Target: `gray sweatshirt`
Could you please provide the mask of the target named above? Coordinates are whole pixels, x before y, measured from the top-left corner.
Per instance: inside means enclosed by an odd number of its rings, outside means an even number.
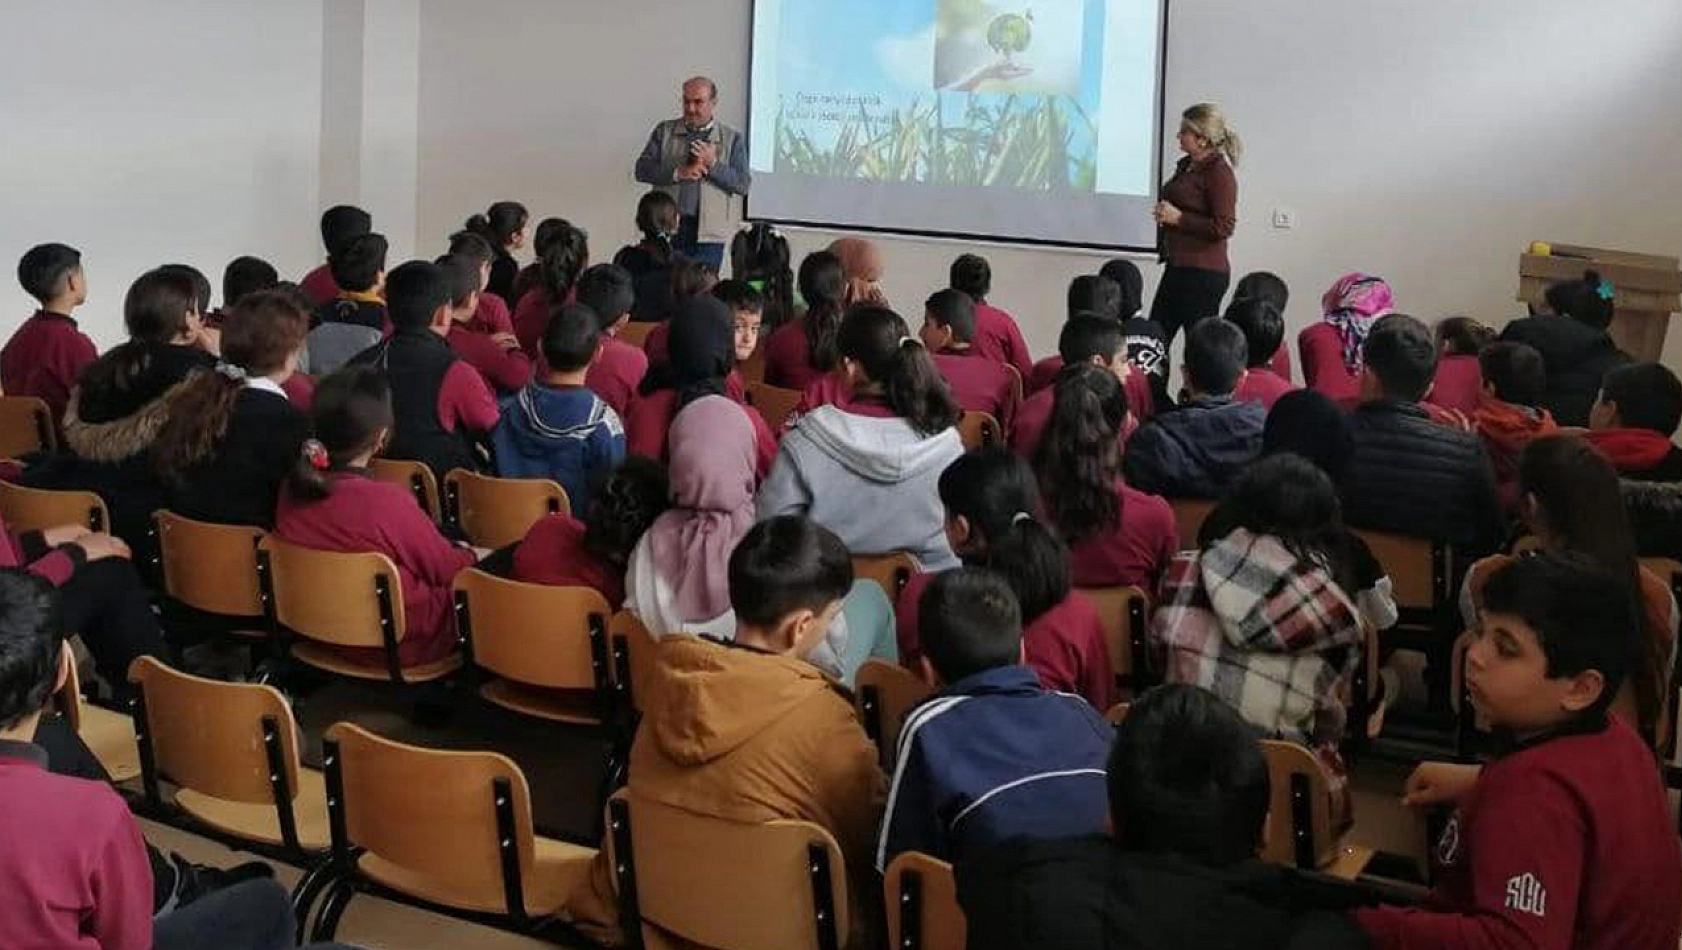
[[[835,531],[855,555],[874,555],[903,550],[913,555],[926,570],[939,571],[959,565],[944,536],[944,510],[938,496],[937,481],[943,470],[964,452],[955,427],[925,438],[901,418],[877,418],[847,413],[833,406],[824,406],[801,417],[795,428],[784,436],[773,469],[757,495],[757,513],[760,520],[784,514],[803,514]]]

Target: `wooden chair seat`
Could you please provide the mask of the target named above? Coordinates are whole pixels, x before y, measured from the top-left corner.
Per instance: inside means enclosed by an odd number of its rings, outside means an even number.
[[[444,482],[445,508],[450,518],[474,545],[496,549],[519,542],[536,522],[552,514],[570,512],[570,501],[563,487],[555,481],[544,479],[499,478],[456,469],[446,474]]]
[[[346,656],[332,647],[299,639],[292,644],[291,654],[294,659],[325,671],[355,678],[390,682],[390,675],[385,660],[360,661]],[[403,667],[403,679],[407,684],[437,680],[455,673],[464,665],[460,653],[453,653],[443,658],[429,663]]]
[[[996,418],[989,413],[971,410],[964,412],[957,426],[964,449],[969,451],[1002,443],[1002,427]]]
[[[1373,856],[1372,849],[1352,845],[1344,841],[1349,827],[1334,827],[1332,793],[1327,776],[1317,756],[1303,745],[1283,741],[1263,740],[1262,746],[1271,777],[1270,819],[1262,851],[1263,860],[1334,875],[1352,880],[1359,875]]]
[[[802,400],[804,394],[799,390],[782,388],[759,382],[747,382],[745,387],[748,404],[758,411],[773,433],[779,432]]]
[[[141,776],[140,757],[132,719],[124,714],[92,705],[83,705],[81,712],[80,736],[115,782],[126,782]]]
[[[0,481],[0,513],[11,531],[17,534],[67,525],[79,525],[94,531],[110,531],[111,519],[105,503],[96,493],[88,491],[37,489]]]
[[[199,821],[218,831],[280,848],[286,844],[281,833],[275,807],[267,803],[244,803],[217,798],[188,789],[177,789],[173,797],[176,805]],[[308,851],[324,851],[330,842],[325,786],[322,773],[312,769],[300,769],[298,773],[299,786],[293,802],[294,819],[299,843]]]
[[[519,713],[554,721],[584,724],[597,724],[601,722],[597,697],[593,690],[558,690],[526,685],[507,679],[497,678],[480,686],[480,696],[488,702]]]
[[[523,883],[523,894],[528,916],[548,916],[557,912],[571,893],[589,876],[591,866],[597,853],[596,849],[538,836],[534,842],[534,875]],[[396,891],[434,903],[470,912],[500,914],[507,910],[502,902],[477,900],[472,895],[472,889],[464,889],[450,879],[416,872],[369,853],[358,858],[357,869],[368,878]]]

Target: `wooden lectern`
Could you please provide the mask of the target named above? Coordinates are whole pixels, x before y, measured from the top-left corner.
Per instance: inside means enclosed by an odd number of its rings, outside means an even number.
[[[1549,256],[1526,253],[1521,256],[1519,300],[1541,307],[1546,289],[1557,282],[1581,279],[1586,269],[1596,270],[1616,289],[1614,320],[1610,332],[1618,347],[1639,361],[1660,360],[1671,315],[1682,310],[1682,269],[1677,258],[1571,245],[1552,244]]]

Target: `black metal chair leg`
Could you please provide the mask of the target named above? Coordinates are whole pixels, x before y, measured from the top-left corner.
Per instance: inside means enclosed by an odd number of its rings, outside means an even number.
[[[343,914],[355,893],[354,885],[348,881],[336,880],[324,900],[310,938],[312,942],[332,942]]]
[[[321,894],[322,890],[334,881],[331,857],[323,859],[307,872],[294,889],[291,897],[294,914],[297,922],[297,940],[300,945],[304,943],[309,916],[314,904]]]

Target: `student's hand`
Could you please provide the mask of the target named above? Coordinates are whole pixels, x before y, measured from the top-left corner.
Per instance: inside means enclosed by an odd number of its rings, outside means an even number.
[[[521,345],[516,335],[504,332],[500,332],[492,335],[491,339],[496,343],[506,349],[518,349]]]
[[[128,545],[121,539],[106,533],[88,533],[73,542],[83,549],[87,560],[91,562],[113,557],[132,559],[132,553]]]
[[[45,544],[49,547],[57,547],[64,544],[75,542],[91,533],[89,529],[80,525],[62,525],[43,530],[42,534]]]
[[[1406,781],[1402,802],[1405,806],[1420,808],[1454,803],[1472,789],[1481,773],[1481,766],[1441,762],[1424,762],[1418,766]]]
[[[209,327],[201,327],[194,342],[196,347],[212,355],[220,356],[220,330]]]

